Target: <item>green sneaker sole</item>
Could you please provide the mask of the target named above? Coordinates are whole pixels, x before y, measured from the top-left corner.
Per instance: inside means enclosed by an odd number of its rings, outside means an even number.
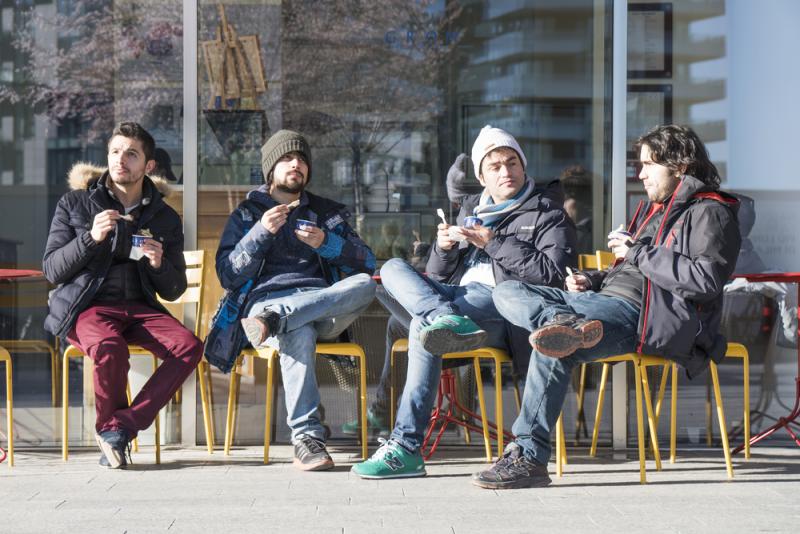
[[[409,473],[379,475],[362,474],[354,470],[352,472],[361,478],[368,479],[387,479],[408,478],[425,477],[427,474],[424,468],[420,471],[417,471]]]
[[[433,354],[440,355],[453,352],[463,352],[473,350],[485,346],[488,336],[487,332],[480,330],[467,334],[458,334],[449,329],[442,328],[438,329],[425,330],[420,333],[420,340],[425,350]]]

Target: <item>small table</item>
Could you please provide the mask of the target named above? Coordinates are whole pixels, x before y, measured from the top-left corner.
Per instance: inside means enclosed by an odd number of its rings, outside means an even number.
[[[43,272],[35,270],[15,269],[0,269],[0,280],[9,280],[17,278],[39,277],[43,276]]]
[[[774,424],[756,435],[751,437],[750,441],[750,445],[754,445],[763,439],[771,435],[781,428],[785,428],[797,445],[800,446],[800,437],[791,429],[790,425],[795,424],[800,416],[800,335],[798,341],[798,370],[795,378],[796,384],[796,391],[794,408],[786,417],[782,417]],[[739,274],[734,278],[744,278],[751,282],[770,282],[793,283],[797,284],[798,298],[800,304],[800,272],[785,272],[779,273]],[[740,452],[744,447],[744,443],[732,451],[734,454]],[[800,320],[800,307],[798,307],[797,313],[799,322]],[[800,328],[800,322],[797,326]]]

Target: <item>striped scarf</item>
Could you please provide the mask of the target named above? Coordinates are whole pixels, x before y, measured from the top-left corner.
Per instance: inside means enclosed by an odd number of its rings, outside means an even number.
[[[504,219],[506,215],[516,210],[530,194],[533,190],[534,186],[533,180],[526,175],[526,183],[514,197],[498,204],[495,204],[492,198],[485,189],[481,196],[479,203],[473,210],[473,214],[482,220],[482,225],[490,228],[494,226]]]

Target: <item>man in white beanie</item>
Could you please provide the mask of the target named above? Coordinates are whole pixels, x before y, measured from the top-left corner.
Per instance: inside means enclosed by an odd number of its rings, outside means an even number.
[[[483,193],[462,197],[457,226],[439,223],[437,238],[426,267],[427,276],[422,275],[406,262],[396,258],[388,261],[380,271],[385,290],[410,314],[407,378],[392,435],[370,459],[353,467],[353,472],[364,478],[394,478],[422,476],[426,474],[421,449],[437,390],[442,364],[442,354],[489,346],[510,350],[516,362],[526,366],[531,350],[524,335],[515,335],[493,305],[492,292],[495,285],[506,280],[524,281],[532,284],[563,287],[566,267],[575,263],[575,228],[561,206],[563,199],[558,182],[539,188],[526,173],[527,160],[516,139],[504,130],[486,125],[481,131],[473,147],[471,157],[476,178],[484,188]]]

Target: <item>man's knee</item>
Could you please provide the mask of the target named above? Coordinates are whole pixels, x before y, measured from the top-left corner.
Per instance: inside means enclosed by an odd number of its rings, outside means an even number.
[[[377,285],[370,275],[363,273],[358,274],[347,278],[347,280],[351,282],[352,286],[351,292],[353,293],[353,298],[359,301],[365,301],[370,302],[374,297]]]
[[[182,336],[181,343],[183,357],[188,363],[194,367],[198,365],[202,358],[204,350],[204,343],[189,331],[185,329],[185,334]]]
[[[381,268],[380,272],[381,278],[388,278],[390,279],[400,273],[406,272],[411,268],[409,264],[400,258],[392,258],[385,263]]]
[[[497,285],[492,292],[492,299],[497,310],[502,314],[504,309],[508,309],[509,306],[513,307],[518,300],[519,295],[526,290],[526,284],[518,281],[504,281]]]
[[[103,340],[94,345],[87,348],[87,354],[92,357],[95,366],[108,366],[127,362],[129,355],[128,345],[122,337],[111,337]]]

